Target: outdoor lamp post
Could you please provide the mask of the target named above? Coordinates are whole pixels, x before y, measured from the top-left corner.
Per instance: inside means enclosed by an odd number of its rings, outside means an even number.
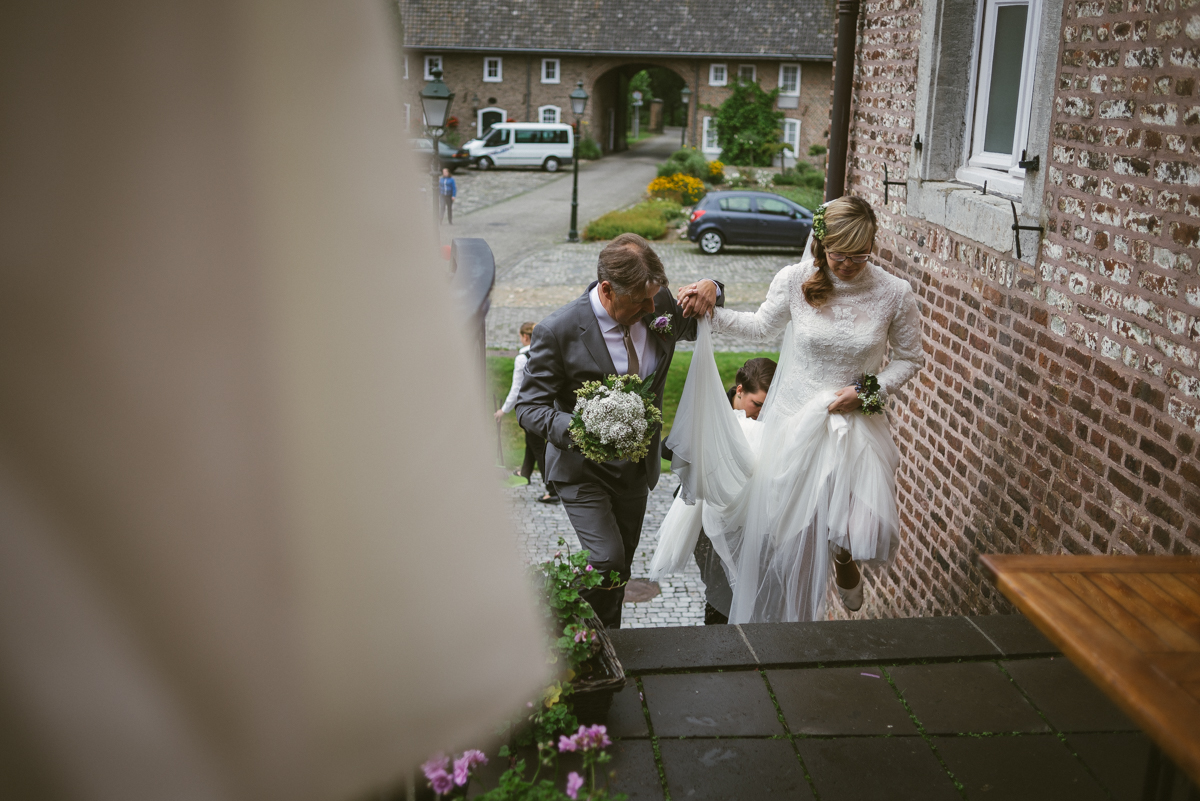
[[[683,105],[684,113],[683,125],[681,131],[681,148],[686,147],[686,132],[688,121],[688,110],[690,98],[692,91],[685,85],[680,92],[681,100]]]
[[[442,73],[441,69],[434,68],[431,72],[433,79],[427,83],[420,93],[425,122],[432,136],[433,148],[433,201],[435,232],[440,228],[440,204],[439,179],[441,174],[439,145],[449,114],[449,110],[455,95],[441,79]]]
[[[576,119],[573,160],[574,164],[573,190],[571,208],[570,228],[568,238],[570,242],[579,242],[577,227],[578,195],[579,156],[579,138],[582,131],[581,122],[589,96],[583,86],[583,81],[579,80],[576,89],[570,93],[571,106]]]

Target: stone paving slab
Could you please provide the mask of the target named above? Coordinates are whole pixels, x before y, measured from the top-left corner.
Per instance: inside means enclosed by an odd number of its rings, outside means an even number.
[[[1123,733],[1087,733],[1069,734],[1066,739],[1067,745],[1092,772],[1102,785],[1106,787],[1118,801],[1138,801],[1142,800],[1143,779],[1150,748],[1150,740],[1139,732]],[[1178,792],[1172,796],[1172,801],[1183,801],[1184,793]]]
[[[827,740],[808,739],[796,741],[798,750],[822,801],[862,801],[866,799],[919,799],[923,801],[958,801],[960,797],[953,783],[924,740],[918,737],[893,737],[889,738],[850,738]]]
[[[1049,732],[1047,723],[997,665],[990,662],[968,662],[962,663],[896,666],[888,669],[893,682],[914,715],[920,720],[926,731],[932,734],[965,733]]]
[[[623,629],[611,633],[615,648],[626,671],[630,673],[694,669],[702,665],[709,669],[733,667],[754,667],[758,664],[737,626],[715,625],[684,628],[659,628],[651,630]]]
[[[874,660],[899,661],[922,659],[941,659],[1001,656],[1000,651],[975,627],[963,617],[857,620],[786,624],[746,624],[741,626],[761,664],[792,665],[862,662]]]
[[[1075,759],[1056,737],[1050,734],[1019,737],[955,737],[935,738],[936,747],[947,768],[963,786],[968,798],[985,798],[1000,801],[1101,801],[1109,796],[1079,761]]]
[[[757,739],[663,740],[660,745],[665,775],[672,799],[686,799],[690,801],[792,801],[814,798],[792,745],[787,740]]]
[[[1033,659],[1002,662],[1002,667],[1058,728],[1065,732],[1111,731],[1137,731],[1137,726],[1131,721],[1065,657],[1045,659]]]
[[[665,674],[647,676],[641,682],[655,737],[760,736],[781,735],[785,733],[762,675],[757,671],[711,673]]]
[[[772,690],[793,734],[818,735],[914,735],[918,733],[906,709],[879,667],[860,666],[851,668],[774,670],[766,671]]]

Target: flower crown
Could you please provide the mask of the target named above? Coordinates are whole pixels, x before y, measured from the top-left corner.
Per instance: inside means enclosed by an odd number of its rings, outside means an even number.
[[[825,216],[829,201],[820,205],[813,213],[812,235],[819,240],[823,240],[826,234]]]

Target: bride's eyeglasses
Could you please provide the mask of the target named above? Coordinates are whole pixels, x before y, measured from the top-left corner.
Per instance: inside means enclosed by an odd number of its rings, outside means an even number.
[[[862,264],[867,262],[870,254],[858,254],[850,255],[828,251],[825,253],[829,261],[840,262],[849,260],[857,264]]]

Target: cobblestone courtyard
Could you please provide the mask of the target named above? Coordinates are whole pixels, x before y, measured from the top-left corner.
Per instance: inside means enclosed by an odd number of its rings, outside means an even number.
[[[525,559],[530,563],[545,561],[561,548],[557,544],[560,536],[571,550],[580,550],[580,544],[561,504],[542,504],[537,501],[543,491],[540,475],[536,473],[532,484],[507,489],[514,526]],[[667,577],[660,582],[661,593],[647,602],[626,603],[623,612],[622,626],[628,628],[702,625],[704,612],[704,589],[697,566],[691,561],[683,574]],[[640,543],[635,556],[632,573],[634,579],[646,578],[648,565],[656,544],[658,527],[670,506],[678,480],[672,475],[663,475],[654,491],[650,495]]]

